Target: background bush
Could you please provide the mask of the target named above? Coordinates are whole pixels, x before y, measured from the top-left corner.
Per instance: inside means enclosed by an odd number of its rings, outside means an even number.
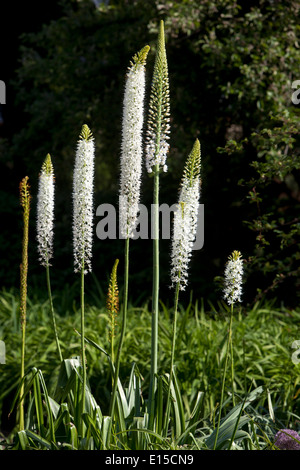
[[[221,301],[220,282],[227,255],[236,248],[244,254],[246,271],[243,307],[235,312],[234,330],[235,392],[242,396],[251,387],[264,385],[265,393],[257,407],[272,416],[272,405],[278,421],[296,428],[299,414],[299,365],[291,362],[292,342],[297,339],[299,316],[299,166],[299,107],[291,102],[292,82],[298,79],[299,63],[299,2],[257,1],[245,6],[245,2],[227,1],[115,1],[65,0],[55,3],[39,17],[26,5],[32,23],[22,20],[14,50],[4,46],[8,66],[3,77],[8,86],[8,102],[2,109],[4,123],[0,130],[0,153],[1,185],[0,281],[4,288],[0,297],[0,338],[6,342],[7,366],[1,366],[0,391],[1,431],[10,431],[15,417],[7,418],[19,377],[20,337],[18,288],[21,239],[21,212],[18,199],[18,183],[25,174],[29,175],[33,197],[30,233],[29,289],[26,349],[26,368],[33,366],[42,368],[51,390],[58,372],[58,360],[54,342],[45,290],[44,270],[38,265],[35,238],[35,212],[38,172],[47,153],[52,154],[56,178],[55,258],[51,271],[59,333],[65,358],[80,354],[80,340],[75,330],[80,324],[77,293],[79,280],[73,275],[71,198],[74,151],[81,124],[88,123],[96,139],[96,185],[95,206],[104,202],[118,205],[119,165],[121,135],[121,109],[126,69],[133,54],[148,42],[151,46],[146,77],[150,85],[159,20],[164,18],[170,76],[172,128],[168,173],[161,177],[161,202],[175,203],[184,160],[196,136],[202,143],[202,202],[205,206],[205,246],[192,257],[189,290],[182,296],[178,329],[176,368],[186,402],[200,390],[205,392],[204,414],[212,421],[218,401],[227,327],[228,308]],[[121,367],[122,379],[126,384],[132,362],[136,362],[144,380],[143,394],[147,397],[151,327],[149,310],[152,278],[152,245],[147,241],[137,240],[131,247],[130,309]],[[122,270],[123,243],[116,240],[100,241],[95,239],[93,264],[94,272],[88,279],[86,335],[108,350],[109,317],[105,307],[107,277],[116,258],[121,258],[120,274]],[[170,354],[172,307],[169,286],[169,241],[161,241],[160,365],[168,364]],[[88,347],[88,378],[97,400],[106,414],[112,381],[106,358]],[[149,205],[152,197],[152,181],[144,174],[142,202]]]
[[[32,192],[36,196],[38,172],[45,155],[49,152],[53,159],[56,177],[56,215],[54,268],[58,274],[53,281],[59,285],[67,282],[72,271],[71,216],[71,186],[75,144],[82,124],[87,122],[96,138],[96,206],[106,201],[117,206],[119,174],[121,107],[126,69],[133,54],[147,43],[152,47],[148,62],[148,82],[150,86],[158,23],[162,18],[165,22],[170,80],[172,126],[169,171],[161,180],[161,202],[174,204],[184,160],[196,136],[202,143],[202,202],[205,206],[205,243],[203,249],[194,253],[191,267],[190,286],[196,297],[216,301],[214,278],[220,274],[228,254],[234,249],[240,249],[247,262],[247,285],[245,300],[251,303],[262,296],[275,297],[292,307],[298,303],[299,281],[299,207],[300,203],[299,142],[299,107],[291,102],[293,80],[299,79],[299,2],[264,0],[247,3],[236,1],[157,1],[126,0],[98,2],[72,0],[53,3],[48,15],[44,11],[28,33],[29,25],[19,27],[19,32],[28,31],[18,39],[17,60],[10,62],[11,72],[8,79],[9,101],[3,108],[4,120],[0,138],[1,190],[1,261],[0,278],[3,285],[19,284],[20,222],[18,218],[18,183],[25,173],[30,177]],[[138,240],[132,247],[132,296],[147,299],[151,291],[151,243]],[[101,284],[105,282],[104,274],[124,249],[118,241],[101,241],[95,239],[94,270]],[[33,200],[31,223],[31,253],[30,274],[31,284],[39,285],[40,271],[36,261],[35,236],[35,200]],[[162,241],[161,295],[169,295],[169,243]],[[150,205],[152,181],[144,174],[142,202]]]

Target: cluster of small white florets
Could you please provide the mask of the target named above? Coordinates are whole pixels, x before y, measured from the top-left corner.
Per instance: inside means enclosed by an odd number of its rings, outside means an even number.
[[[146,155],[146,168],[148,173],[152,173],[155,166],[166,173],[167,169],[166,161],[169,149],[170,119],[170,108],[169,89],[168,66],[165,45],[164,30],[163,23],[161,22],[157,44],[157,48],[151,87],[148,114],[148,123],[147,127],[145,151]]]
[[[169,144],[166,139],[169,139],[169,135],[166,133],[162,135],[160,141],[159,145],[159,149],[156,154],[155,132],[149,131],[147,133],[148,140],[146,146],[146,168],[148,173],[152,173],[153,166],[159,165],[160,168],[162,168],[163,172],[167,172],[168,168],[166,162],[169,149]]]
[[[94,169],[94,141],[91,136],[87,139],[81,137],[77,145],[73,181],[73,237],[74,259],[74,271],[77,272],[84,268],[85,273],[91,271],[92,245],[93,233],[93,191]]]
[[[192,184],[187,180],[183,180],[182,187],[176,211],[174,213],[173,238],[172,242],[171,263],[171,274],[172,286],[179,285],[179,290],[184,290],[187,284],[188,274],[188,267],[192,252],[197,230],[197,221],[199,204],[200,188],[198,179],[195,179]]]
[[[229,257],[225,267],[224,291],[223,289],[224,298],[227,302],[229,306],[230,305],[236,302],[241,302],[242,289],[243,269],[243,261],[241,258],[241,253],[238,251],[234,251]]]
[[[143,64],[133,64],[129,70],[125,87],[122,130],[121,161],[120,194],[119,203],[120,225],[121,234],[123,238],[132,238],[136,227],[139,208],[141,178],[142,168],[142,156],[143,150],[142,137],[144,110],[145,78],[145,69]]]
[[[42,266],[46,266],[49,264],[49,260],[53,257],[53,236],[54,214],[54,174],[50,156],[48,155],[42,167],[39,178],[39,182],[37,200],[37,238],[39,259]]]

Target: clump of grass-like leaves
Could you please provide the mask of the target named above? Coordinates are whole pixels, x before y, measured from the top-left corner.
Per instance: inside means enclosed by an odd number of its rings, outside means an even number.
[[[235,386],[237,408],[242,404],[248,390],[263,387],[264,391],[258,395],[241,414],[252,416],[247,426],[256,430],[251,439],[244,437],[240,444],[236,438],[233,444],[248,448],[264,448],[280,428],[295,427],[300,413],[295,390],[300,389],[299,365],[290,366],[291,344],[296,338],[296,331],[292,337],[290,333],[300,318],[300,311],[278,310],[267,304],[257,304],[250,310],[241,309],[236,313],[234,323]],[[216,407],[220,400],[221,383],[226,344],[224,337],[228,322],[229,308],[224,303],[214,306],[199,306],[197,302],[184,306],[179,303],[177,345],[177,353],[175,362],[177,383],[181,388],[177,390],[183,418],[187,421],[198,402],[198,424],[192,428],[189,447],[195,448],[206,448],[205,439],[211,435],[217,424]],[[80,347],[80,337],[74,330],[74,325],[80,325],[80,310],[72,311],[72,300],[69,289],[66,294],[70,303],[70,311],[60,318],[60,338],[63,356],[73,358],[67,361],[66,370],[59,375],[56,346],[49,309],[49,300],[44,298],[28,298],[28,309],[31,321],[27,326],[27,349],[35,352],[27,358],[27,375],[25,403],[30,403],[29,391],[33,381],[42,380],[52,403],[55,391],[66,387],[68,374],[73,376],[68,385],[71,397],[70,407],[75,395],[70,383],[76,388],[76,372],[79,361],[76,355]],[[120,365],[124,402],[118,413],[130,413],[128,402],[131,390],[136,392],[141,389],[140,406],[144,406],[147,393],[145,387],[149,366],[148,346],[151,335],[151,325],[147,324],[150,312],[147,305],[138,307],[128,304],[128,326],[124,341],[123,358]],[[108,405],[111,387],[109,351],[110,345],[107,333],[110,317],[103,298],[103,308],[86,305],[86,336],[90,342],[87,351],[87,358],[89,365],[89,382],[95,400],[104,414],[108,413]],[[19,374],[20,352],[17,348],[20,340],[18,311],[20,302],[17,293],[12,291],[3,291],[0,296],[0,308],[3,320],[1,331],[7,347],[7,363],[11,364],[10,369],[3,365],[0,379],[2,421],[12,409],[12,397],[15,393]],[[170,321],[174,310],[163,305],[160,318],[161,344],[163,354],[160,359],[162,365],[170,359],[171,336]],[[144,442],[142,448],[172,449],[176,447],[176,441],[167,437],[156,442],[149,433],[148,443]],[[74,423],[66,432],[64,448],[69,446],[69,439],[75,432],[74,416],[70,411],[65,411],[66,422]],[[225,396],[222,420],[233,409],[230,388],[227,388]],[[48,448],[32,434],[28,441],[23,442],[23,447]],[[13,428],[6,439],[10,448],[17,445],[14,438],[17,428]],[[132,444],[124,428],[122,446],[130,448]],[[42,413],[44,417],[44,427],[48,426],[47,408],[42,398]],[[180,414],[174,414],[172,409],[172,416],[179,436]],[[239,412],[235,411],[228,418],[236,423]],[[141,425],[141,416],[136,416],[130,425],[132,429],[134,421]],[[54,292],[57,311],[61,311],[59,300]],[[60,304],[65,308],[65,301],[62,295]],[[12,427],[14,423],[12,415],[8,423]],[[230,371],[228,371],[228,382],[231,386]],[[56,424],[54,410],[50,406]],[[139,385],[132,386],[135,379]],[[246,344],[251,344],[252,348],[246,348]],[[139,435],[146,435],[141,429]],[[219,437],[223,432],[220,426]]]

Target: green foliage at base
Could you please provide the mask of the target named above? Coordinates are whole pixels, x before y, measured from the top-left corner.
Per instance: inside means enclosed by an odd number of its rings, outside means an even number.
[[[115,449],[178,449],[183,445],[189,448],[212,448],[217,419],[227,335],[229,311],[225,304],[203,306],[193,302],[186,306],[180,305],[174,376],[171,394],[176,399],[172,403],[171,420],[167,433],[161,428],[168,382],[166,373],[170,359],[172,310],[160,303],[158,388],[155,427],[149,430],[146,406],[149,382],[151,327],[151,315],[147,304],[140,308],[129,304],[128,323],[121,362],[115,420],[110,445],[105,439],[110,419],[108,415],[113,367],[110,357],[109,329],[110,315],[104,306],[92,306],[94,293],[90,293],[91,306],[86,305],[86,351],[88,386],[86,413],[83,418],[86,428],[85,438],[81,439],[78,433],[79,420],[78,407],[81,380],[79,324],[81,318],[77,300],[66,291],[60,298],[54,295],[54,301],[60,314],[57,321],[64,362],[60,365],[53,334],[48,301],[41,301],[37,298],[28,300],[27,343],[25,389],[25,399],[27,414],[25,430],[20,432],[13,426],[6,441],[9,448],[50,449],[110,448]],[[274,435],[279,428],[295,427],[300,413],[298,397],[300,386],[299,364],[292,362],[292,343],[299,338],[297,324],[300,319],[300,310],[274,309],[271,304],[256,304],[254,308],[236,310],[233,321],[234,389],[236,405],[232,405],[232,391],[229,373],[226,388],[217,448],[257,449],[272,448]],[[6,363],[1,365],[0,389],[1,419],[1,431],[7,434],[14,421],[14,414],[7,420],[19,382],[20,334],[18,315],[19,307],[18,298],[13,291],[3,291],[0,297],[1,325],[1,338],[6,343]],[[68,304],[64,300],[67,296]]]

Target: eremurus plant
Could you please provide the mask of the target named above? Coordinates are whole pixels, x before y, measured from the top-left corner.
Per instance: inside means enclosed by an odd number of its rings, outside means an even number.
[[[75,160],[73,179],[73,239],[74,261],[74,271],[81,273],[81,290],[80,294],[81,316],[81,360],[82,376],[81,415],[85,412],[85,401],[87,381],[86,372],[85,337],[85,303],[84,296],[85,292],[84,285],[84,279],[85,275],[92,270],[91,264],[92,254],[93,232],[93,194],[94,172],[94,155],[95,151],[94,140],[92,133],[86,123],[82,128],[77,145]],[[81,420],[82,425],[79,431],[82,437],[84,433],[83,419]]]
[[[127,320],[128,298],[129,266],[129,240],[133,237],[137,222],[137,217],[139,209],[140,190],[141,180],[143,147],[142,136],[144,117],[145,75],[145,68],[146,60],[150,47],[146,45],[142,50],[135,54],[128,69],[126,77],[123,107],[122,128],[120,190],[119,197],[119,208],[121,235],[125,239],[124,256],[124,291],[122,311],[122,321],[119,341],[115,365],[113,386],[109,412],[111,419],[108,435],[109,440],[114,417],[121,356]]]
[[[25,176],[20,183],[20,201],[23,212],[23,229],[22,252],[22,261],[20,267],[20,314],[21,336],[21,368],[20,377],[21,381],[20,392],[19,415],[19,429],[20,431],[24,429],[24,387],[25,365],[25,348],[26,326],[27,298],[27,286],[28,264],[28,250],[29,228],[30,203],[31,197],[29,189],[28,176]]]
[[[167,166],[166,159],[169,148],[170,116],[169,81],[164,29],[164,22],[161,20],[157,40],[155,60],[151,86],[146,139],[146,167],[149,174],[153,175],[153,273],[152,296],[152,323],[151,356],[150,386],[149,393],[149,407],[150,427],[153,428],[154,407],[155,395],[157,388],[158,356],[158,327],[159,305],[159,175],[161,171],[167,172]]]
[[[64,360],[63,359],[57,331],[52,295],[50,277],[50,261],[53,256],[54,215],[54,202],[55,184],[54,171],[50,154],[47,155],[40,171],[39,180],[37,200],[37,239],[40,264],[45,267],[46,273],[46,278],[48,294],[50,305],[50,309],[57,348],[60,361]]]
[[[201,156],[200,142],[197,138],[186,162],[180,187],[178,204],[174,214],[171,259],[171,276],[172,286],[175,291],[172,336],[171,356],[166,408],[164,419],[164,433],[167,435],[169,421],[170,407],[170,395],[173,376],[173,372],[175,353],[179,292],[185,289],[187,284],[189,263],[192,254],[193,244],[196,238],[200,192],[200,178]]]

